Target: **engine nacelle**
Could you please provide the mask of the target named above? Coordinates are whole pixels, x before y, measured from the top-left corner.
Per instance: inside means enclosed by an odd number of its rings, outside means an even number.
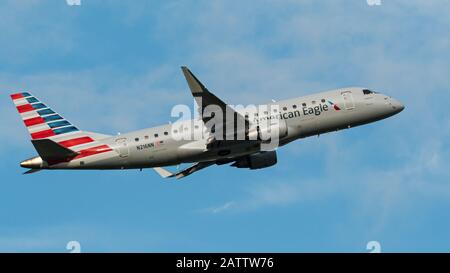
[[[264,142],[271,141],[272,138],[277,137],[281,139],[288,135],[288,127],[286,121],[283,119],[275,119],[273,120],[264,121],[256,126],[252,126],[249,130],[247,137],[250,140],[260,140]]]
[[[277,158],[276,151],[271,151],[267,152],[261,152],[250,155],[249,155],[238,160],[230,166],[233,166],[239,168],[259,169],[269,167],[275,165],[277,162]]]

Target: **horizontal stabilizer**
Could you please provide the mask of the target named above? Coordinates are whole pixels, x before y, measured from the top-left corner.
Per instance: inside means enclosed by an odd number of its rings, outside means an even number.
[[[55,142],[49,139],[40,139],[36,140],[31,141],[39,155],[43,160],[47,162],[51,162],[70,159],[78,155],[78,153],[70,149],[66,148]]]
[[[41,171],[43,169],[31,169],[23,173],[24,175],[29,174],[30,174]]]

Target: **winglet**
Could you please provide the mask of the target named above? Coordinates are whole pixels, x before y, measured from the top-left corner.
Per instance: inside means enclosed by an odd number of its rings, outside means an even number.
[[[156,167],[152,169],[159,174],[162,178],[166,178],[173,177],[174,175],[174,174],[165,169],[161,167]]]
[[[182,66],[181,68],[183,73],[185,77],[189,87],[193,95],[196,96],[196,94],[205,92],[205,91],[209,93],[207,89],[195,76],[186,66]]]

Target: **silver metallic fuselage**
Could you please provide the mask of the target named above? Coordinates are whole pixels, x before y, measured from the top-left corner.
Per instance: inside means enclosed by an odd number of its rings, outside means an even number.
[[[143,168],[176,165],[182,163],[199,162],[225,159],[258,152],[260,148],[259,145],[249,145],[244,141],[240,144],[227,148],[226,154],[219,149],[207,150],[206,146],[208,141],[207,136],[194,140],[175,140],[172,135],[174,123],[160,126],[101,139],[101,143],[108,145],[112,150],[108,152],[88,157],[51,165],[47,164],[38,157],[22,162],[21,166],[30,168],[59,169],[120,169]],[[404,106],[396,100],[381,93],[364,94],[363,88],[343,88],[302,97],[269,103],[268,106],[277,105],[279,110],[276,115],[284,119],[288,128],[287,135],[280,139],[279,146],[283,146],[294,140],[357,126],[380,120],[396,114],[403,110]],[[191,120],[178,123],[178,127],[191,124],[202,125],[202,120]],[[336,110],[331,102],[340,109]],[[258,118],[265,118],[262,114]]]

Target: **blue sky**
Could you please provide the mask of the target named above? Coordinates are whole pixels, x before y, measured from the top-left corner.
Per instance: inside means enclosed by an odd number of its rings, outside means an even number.
[[[0,85],[1,137],[0,251],[66,252],[67,241],[78,240],[84,252],[138,251],[143,252],[236,252],[366,252],[366,242],[377,240],[385,252],[450,251],[450,172],[448,167],[450,127],[448,102],[450,98],[450,1],[399,0],[383,1],[381,6],[368,6],[365,0],[245,1],[156,1],[82,0],[82,6],[68,6],[64,0],[5,0],[0,7]],[[34,155],[35,151],[8,95],[17,91],[30,91],[82,129],[112,134],[154,126],[169,121],[172,107],[181,103],[192,105],[192,99],[180,70],[180,65],[188,65],[209,88],[230,104],[262,103],[345,86],[366,86],[393,96],[406,104],[406,110],[393,118],[350,130],[297,141],[279,150],[278,166],[258,171],[243,170],[227,167],[212,167],[179,181],[164,181],[151,170],[133,171],[42,172],[24,177],[18,162]]]

